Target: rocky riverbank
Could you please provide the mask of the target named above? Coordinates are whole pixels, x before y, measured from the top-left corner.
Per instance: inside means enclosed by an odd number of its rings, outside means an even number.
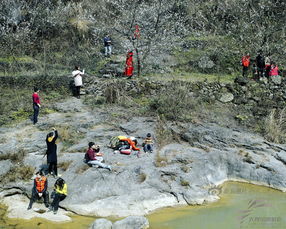
[[[57,127],[60,135],[58,160],[60,172],[68,185],[69,192],[68,196],[61,204],[62,209],[59,213],[61,220],[68,220],[65,211],[83,215],[106,217],[110,216],[123,217],[134,215],[145,215],[160,208],[177,205],[198,204],[214,201],[218,199],[216,190],[219,184],[227,180],[236,180],[263,185],[284,191],[286,191],[286,146],[275,144],[266,141],[262,137],[237,128],[225,128],[212,123],[203,123],[199,124],[166,122],[165,124],[171,132],[174,139],[161,148],[156,148],[153,154],[141,154],[139,159],[136,155],[126,155],[116,154],[107,146],[112,136],[121,135],[136,136],[140,144],[148,131],[158,138],[158,121],[148,117],[136,117],[129,119],[116,119],[113,113],[122,112],[119,107],[113,107],[102,109],[96,108],[92,110],[77,99],[72,98],[55,105],[56,112],[40,118],[38,125],[34,126],[28,121],[13,126],[0,128],[1,148],[1,155],[17,153],[23,151],[25,155],[21,163],[15,163],[9,158],[1,162],[1,175],[5,176],[16,168],[26,166],[30,166],[37,170],[45,166],[45,135],[53,125]],[[29,215],[26,209],[33,181],[12,181],[1,185],[1,198],[9,207],[9,217],[25,218]],[[98,143],[101,147],[106,163],[112,165],[114,171],[87,167],[83,162],[84,153],[90,140]],[[42,217],[52,220],[59,220],[53,218],[47,213],[32,213],[36,217]],[[15,195],[22,204],[20,209],[10,198]],[[55,180],[49,176],[49,191]]]

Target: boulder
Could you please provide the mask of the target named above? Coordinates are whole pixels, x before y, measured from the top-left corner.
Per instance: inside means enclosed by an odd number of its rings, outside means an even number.
[[[235,96],[231,93],[224,93],[224,95],[223,93],[219,99],[220,102],[227,103],[233,101],[234,97]]]
[[[148,219],[142,216],[130,216],[122,220],[118,221],[113,224],[112,229],[145,229],[149,228],[149,223]]]
[[[103,218],[95,220],[93,224],[91,225],[90,229],[112,229],[112,222],[106,219]]]
[[[4,161],[0,161],[0,175],[3,175],[7,173],[10,169],[12,165],[11,161],[9,160],[2,160]]]

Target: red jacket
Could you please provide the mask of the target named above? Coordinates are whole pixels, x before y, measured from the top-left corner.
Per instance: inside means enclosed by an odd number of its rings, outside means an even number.
[[[38,94],[37,93],[33,93],[32,97],[34,105],[35,104],[40,104],[40,99]]]
[[[243,56],[241,62],[242,62],[242,66],[247,67],[249,67],[250,63],[250,57],[248,54],[247,56]]]
[[[89,160],[97,160],[96,157],[96,153],[94,149],[90,148],[87,150],[88,157],[89,155]]]

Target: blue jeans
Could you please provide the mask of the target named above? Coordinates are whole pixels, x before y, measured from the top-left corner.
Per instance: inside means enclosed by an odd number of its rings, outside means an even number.
[[[148,152],[148,150],[151,154],[153,151],[153,145],[151,144],[145,144],[143,148],[144,152]]]
[[[105,46],[105,55],[111,55],[112,51],[112,46]]]
[[[34,112],[33,117],[33,122],[35,125],[38,121],[39,107],[38,105],[34,104],[33,105]]]

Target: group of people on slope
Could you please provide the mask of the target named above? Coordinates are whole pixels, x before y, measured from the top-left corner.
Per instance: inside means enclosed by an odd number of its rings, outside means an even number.
[[[241,61],[242,69],[242,74],[245,78],[248,74],[249,68],[250,68],[251,62],[253,62],[252,69],[253,77],[255,80],[259,80],[263,77],[269,78],[280,75],[279,74],[279,70],[277,64],[271,60],[270,56],[268,54],[265,58],[263,55],[261,50],[259,52],[255,59],[251,59],[250,54],[248,53],[242,57]]]
[[[51,195],[51,199],[53,199],[52,203],[50,205],[49,201],[48,182],[48,180],[46,176],[45,176],[43,171],[41,170],[36,173],[36,177],[34,180],[34,185],[32,189],[32,195],[27,209],[29,210],[31,209],[34,202],[39,199],[43,197],[45,206],[50,209],[47,211],[53,211],[54,214],[58,214],[57,213],[59,206],[60,201],[64,200],[66,198],[67,194],[67,185],[63,179],[62,178],[58,178],[55,183]]]

